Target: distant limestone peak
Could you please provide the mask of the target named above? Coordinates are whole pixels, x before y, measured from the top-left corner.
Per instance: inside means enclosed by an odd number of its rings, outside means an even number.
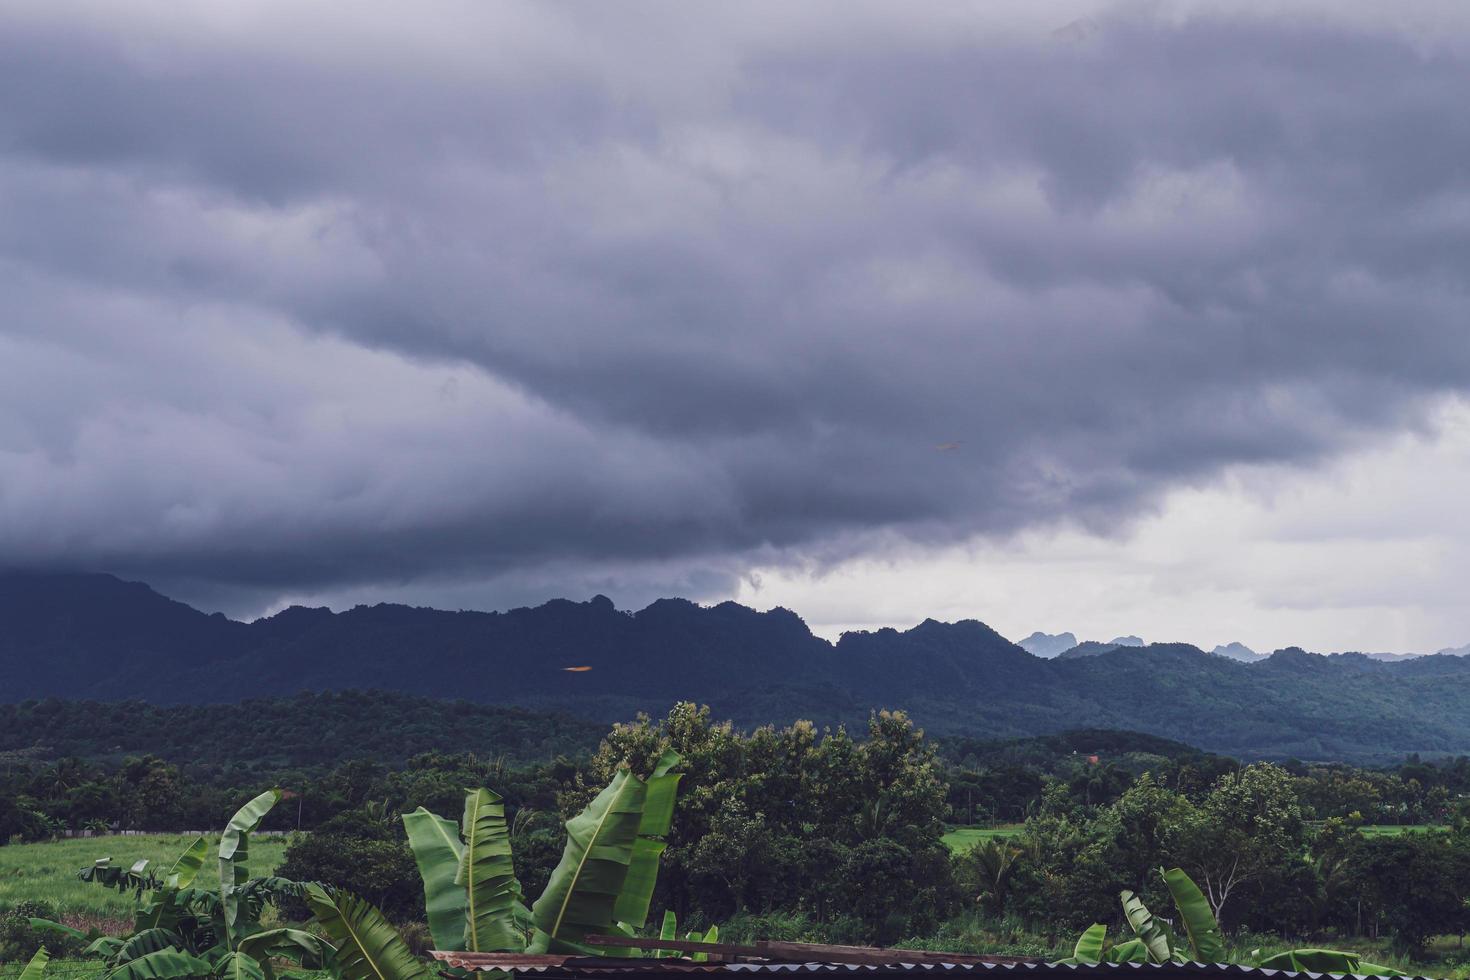
[[[1078,642],[1074,634],[1069,631],[1051,635],[1038,630],[1016,644],[1036,657],[1052,658],[1064,651],[1075,647]]]
[[[1117,646],[1140,647],[1147,645],[1143,639],[1135,635],[1118,636],[1108,642],[1112,645]]]
[[[1211,651],[1213,655],[1227,658],[1243,662],[1256,662],[1265,656],[1237,641],[1226,644],[1218,645]]]

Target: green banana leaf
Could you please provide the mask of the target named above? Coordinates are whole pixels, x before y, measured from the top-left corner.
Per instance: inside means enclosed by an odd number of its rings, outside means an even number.
[[[176,889],[186,888],[193,884],[207,857],[209,845],[205,837],[201,836],[195,839],[179,856],[164,878],[165,887]]]
[[[304,966],[314,967],[329,959],[336,952],[331,945],[315,935],[301,930],[289,928],[276,928],[252,934],[240,940],[237,951],[266,965],[273,956],[289,958]]]
[[[1120,895],[1126,919],[1134,932],[1146,947],[1151,962],[1165,964],[1173,962],[1174,946],[1166,926],[1154,917],[1141,900],[1131,890],[1123,890]]]
[[[524,950],[525,944],[521,932],[516,928],[514,906],[520,902],[521,890],[515,874],[503,799],[492,791],[483,788],[467,792],[462,823],[465,839],[456,880],[463,886],[465,895],[464,949],[481,952]]]
[[[352,894],[338,890],[330,893],[319,885],[313,884],[307,887],[307,901],[317,922],[322,926],[336,947],[335,974],[343,980],[427,980],[429,973],[414,956],[395,929],[374,906]]]
[[[110,955],[111,964],[115,966],[161,950],[175,949],[183,946],[182,936],[172,930],[161,928],[149,928],[135,933],[125,939]]]
[[[706,933],[701,934],[697,931],[692,931],[686,934],[685,940],[691,942],[714,943],[718,942],[719,931],[717,925],[712,925]],[[697,962],[708,962],[708,952],[694,952],[689,954],[692,961]],[[678,955],[676,952],[670,955]]]
[[[440,950],[463,950],[467,929],[466,915],[467,891],[457,880],[464,848],[458,827],[452,822],[421,807],[401,817],[424,887],[428,924],[436,948]]]
[[[668,771],[682,760],[674,750],[667,750],[660,758],[652,774],[645,784],[645,799],[633,852],[624,885],[619,894],[614,909],[615,918],[635,928],[641,928],[646,924],[657,878],[661,856],[667,846],[665,839],[670,831],[678,785],[682,776]]]
[[[1140,940],[1135,938],[1115,945],[1107,951],[1106,961],[1110,963],[1149,963],[1149,955],[1147,946]]]
[[[79,939],[85,939],[88,935],[81,931],[49,919],[32,917],[28,919],[29,926],[34,929],[53,932]]]
[[[248,880],[248,838],[259,826],[264,817],[282,797],[280,789],[271,789],[261,794],[238,810],[230,820],[220,840],[218,855],[221,906],[227,935],[220,938],[227,939],[231,947],[241,936],[239,888]]]
[[[1075,946],[1072,960],[1077,963],[1088,964],[1097,964],[1101,961],[1106,935],[1106,925],[1095,923],[1087,928],[1080,936]]]
[[[659,936],[660,940],[674,940],[678,938],[677,931],[677,914],[671,909],[665,911],[662,920]],[[655,952],[655,958],[676,958],[680,955],[677,950],[660,949]]]
[[[578,944],[586,934],[613,932],[618,920],[613,909],[625,884],[638,836],[646,795],[646,784],[621,769],[607,787],[579,815],[566,822],[568,837],[560,862],[553,871],[545,890],[532,909],[537,932],[531,947],[538,951],[595,954],[591,948]]]
[[[1185,872],[1177,867],[1161,873],[1184,923],[1195,962],[1216,963],[1224,961],[1225,946],[1221,932],[1207,900],[1201,891]]]
[[[215,965],[212,976],[218,980],[267,980],[268,974],[262,962],[255,958],[239,951],[226,953]]]
[[[174,949],[164,949],[146,955],[120,965],[106,973],[103,980],[174,980],[209,976],[213,970],[209,963],[190,954]]]
[[[159,928],[173,928],[178,924],[180,891],[166,886],[137,899],[134,914],[134,932],[137,933]]]
[[[19,980],[41,980],[50,957],[45,947],[41,945],[21,972]]]
[[[89,944],[83,951],[84,955],[97,957],[109,961],[114,959],[125,944],[125,940],[117,937],[101,936]]]
[[[1282,952],[1262,960],[1257,965],[1262,968],[1302,972],[1345,974],[1364,976],[1405,976],[1402,972],[1389,967],[1362,961],[1355,953],[1325,949],[1305,948]]]

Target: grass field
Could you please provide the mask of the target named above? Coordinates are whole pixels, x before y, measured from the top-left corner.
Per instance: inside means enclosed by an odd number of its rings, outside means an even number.
[[[1023,828],[1022,824],[1009,824],[995,827],[952,825],[942,838],[944,842],[954,853],[959,853],[987,840],[1011,837],[1020,833]],[[1387,836],[1445,830],[1441,825],[1369,825],[1360,828],[1360,832],[1369,837]]]
[[[1367,825],[1359,828],[1363,835],[1371,837],[1386,837],[1397,836],[1408,833],[1423,833],[1431,831],[1439,831],[1448,829],[1441,825]]]
[[[91,919],[111,919],[129,917],[132,906],[131,897],[76,878],[76,871],[102,857],[111,857],[115,862],[129,865],[143,857],[163,863],[165,870],[193,838],[173,835],[151,835],[86,838],[0,847],[0,912],[22,901],[40,901],[51,905],[62,918]],[[283,861],[285,838],[255,838],[250,841],[250,874],[261,875],[271,872]]]
[[[941,839],[952,851],[958,853],[965,851],[987,840],[1016,836],[1023,829],[1021,824],[1010,824],[993,827],[973,826],[951,826]]]
[[[64,922],[83,929],[94,926],[113,935],[127,930],[131,923],[132,897],[76,879],[76,871],[102,857],[110,857],[117,863],[130,864],[144,858],[163,863],[165,869],[194,838],[175,835],[148,835],[87,838],[0,847],[0,913],[25,900],[49,903]],[[284,858],[285,838],[273,837],[250,840],[250,874],[261,875],[274,871]],[[101,975],[98,962],[86,960],[54,960],[46,970],[47,980],[80,980]],[[24,963],[0,963],[0,980],[10,980],[19,976]],[[213,862],[207,863],[204,873],[213,873]]]

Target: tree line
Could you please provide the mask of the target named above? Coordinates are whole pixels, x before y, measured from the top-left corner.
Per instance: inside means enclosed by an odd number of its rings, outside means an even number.
[[[694,705],[680,704],[665,717],[614,726],[593,752],[529,764],[462,752],[422,752],[396,767],[362,759],[275,779],[287,792],[259,823],[259,830],[313,830],[292,839],[281,877],[350,888],[398,922],[424,922],[424,896],[400,815],[421,807],[438,814],[458,812],[466,787],[492,786],[504,800],[516,877],[530,895],[544,890],[565,844],[564,821],[584,808],[625,764],[639,777],[651,777],[665,752],[677,752],[684,780],[653,903],[697,929],[765,919],[749,929],[780,928],[831,941],[882,942],[952,934],[963,919],[999,935],[1032,934],[1051,944],[1094,923],[1122,926],[1116,895],[1126,887],[1150,903],[1163,901],[1156,869],[1178,866],[1198,882],[1224,928],[1304,938],[1363,936],[1388,938],[1405,951],[1419,950],[1430,936],[1465,932],[1470,839],[1466,824],[1467,759],[1407,762],[1386,770],[1290,763],[1246,765],[1170,743],[1118,733],[1081,733],[1052,740],[958,747],[928,740],[901,712],[876,712],[863,731],[827,730],[805,723],[743,731]],[[264,775],[229,771],[193,776],[170,761],[145,755],[114,764],[75,759],[8,765],[0,793],[0,838],[39,839],[65,826],[205,827],[260,790]],[[942,842],[946,827],[979,809],[1023,824],[1017,835],[956,855]],[[1369,837],[1358,829],[1367,822],[1430,824],[1424,833]]]

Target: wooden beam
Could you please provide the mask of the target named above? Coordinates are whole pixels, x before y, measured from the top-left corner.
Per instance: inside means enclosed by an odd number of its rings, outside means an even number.
[[[666,950],[687,953],[707,953],[711,962],[723,962],[743,958],[768,958],[757,947],[720,943],[710,943],[688,940],[674,940],[631,938],[624,936],[600,935],[587,935],[581,940],[588,945],[655,950]]]
[[[940,951],[915,950],[776,941],[758,941],[755,947],[768,958],[804,962],[823,962],[880,965],[904,963],[944,963],[967,964],[1029,962],[1028,958]]]
[[[800,962],[823,962],[874,965],[905,963],[948,963],[965,964],[1030,962],[1030,958],[953,952],[913,950],[775,941],[758,941],[753,946],[683,940],[637,939],[621,936],[593,935],[585,937],[584,942],[594,945],[709,954],[711,958],[730,959],[738,958]]]
[[[529,954],[525,953],[450,951],[431,950],[430,955],[436,960],[465,969],[492,968],[512,969],[518,967],[555,967],[564,965],[566,961],[575,957],[563,954]]]

